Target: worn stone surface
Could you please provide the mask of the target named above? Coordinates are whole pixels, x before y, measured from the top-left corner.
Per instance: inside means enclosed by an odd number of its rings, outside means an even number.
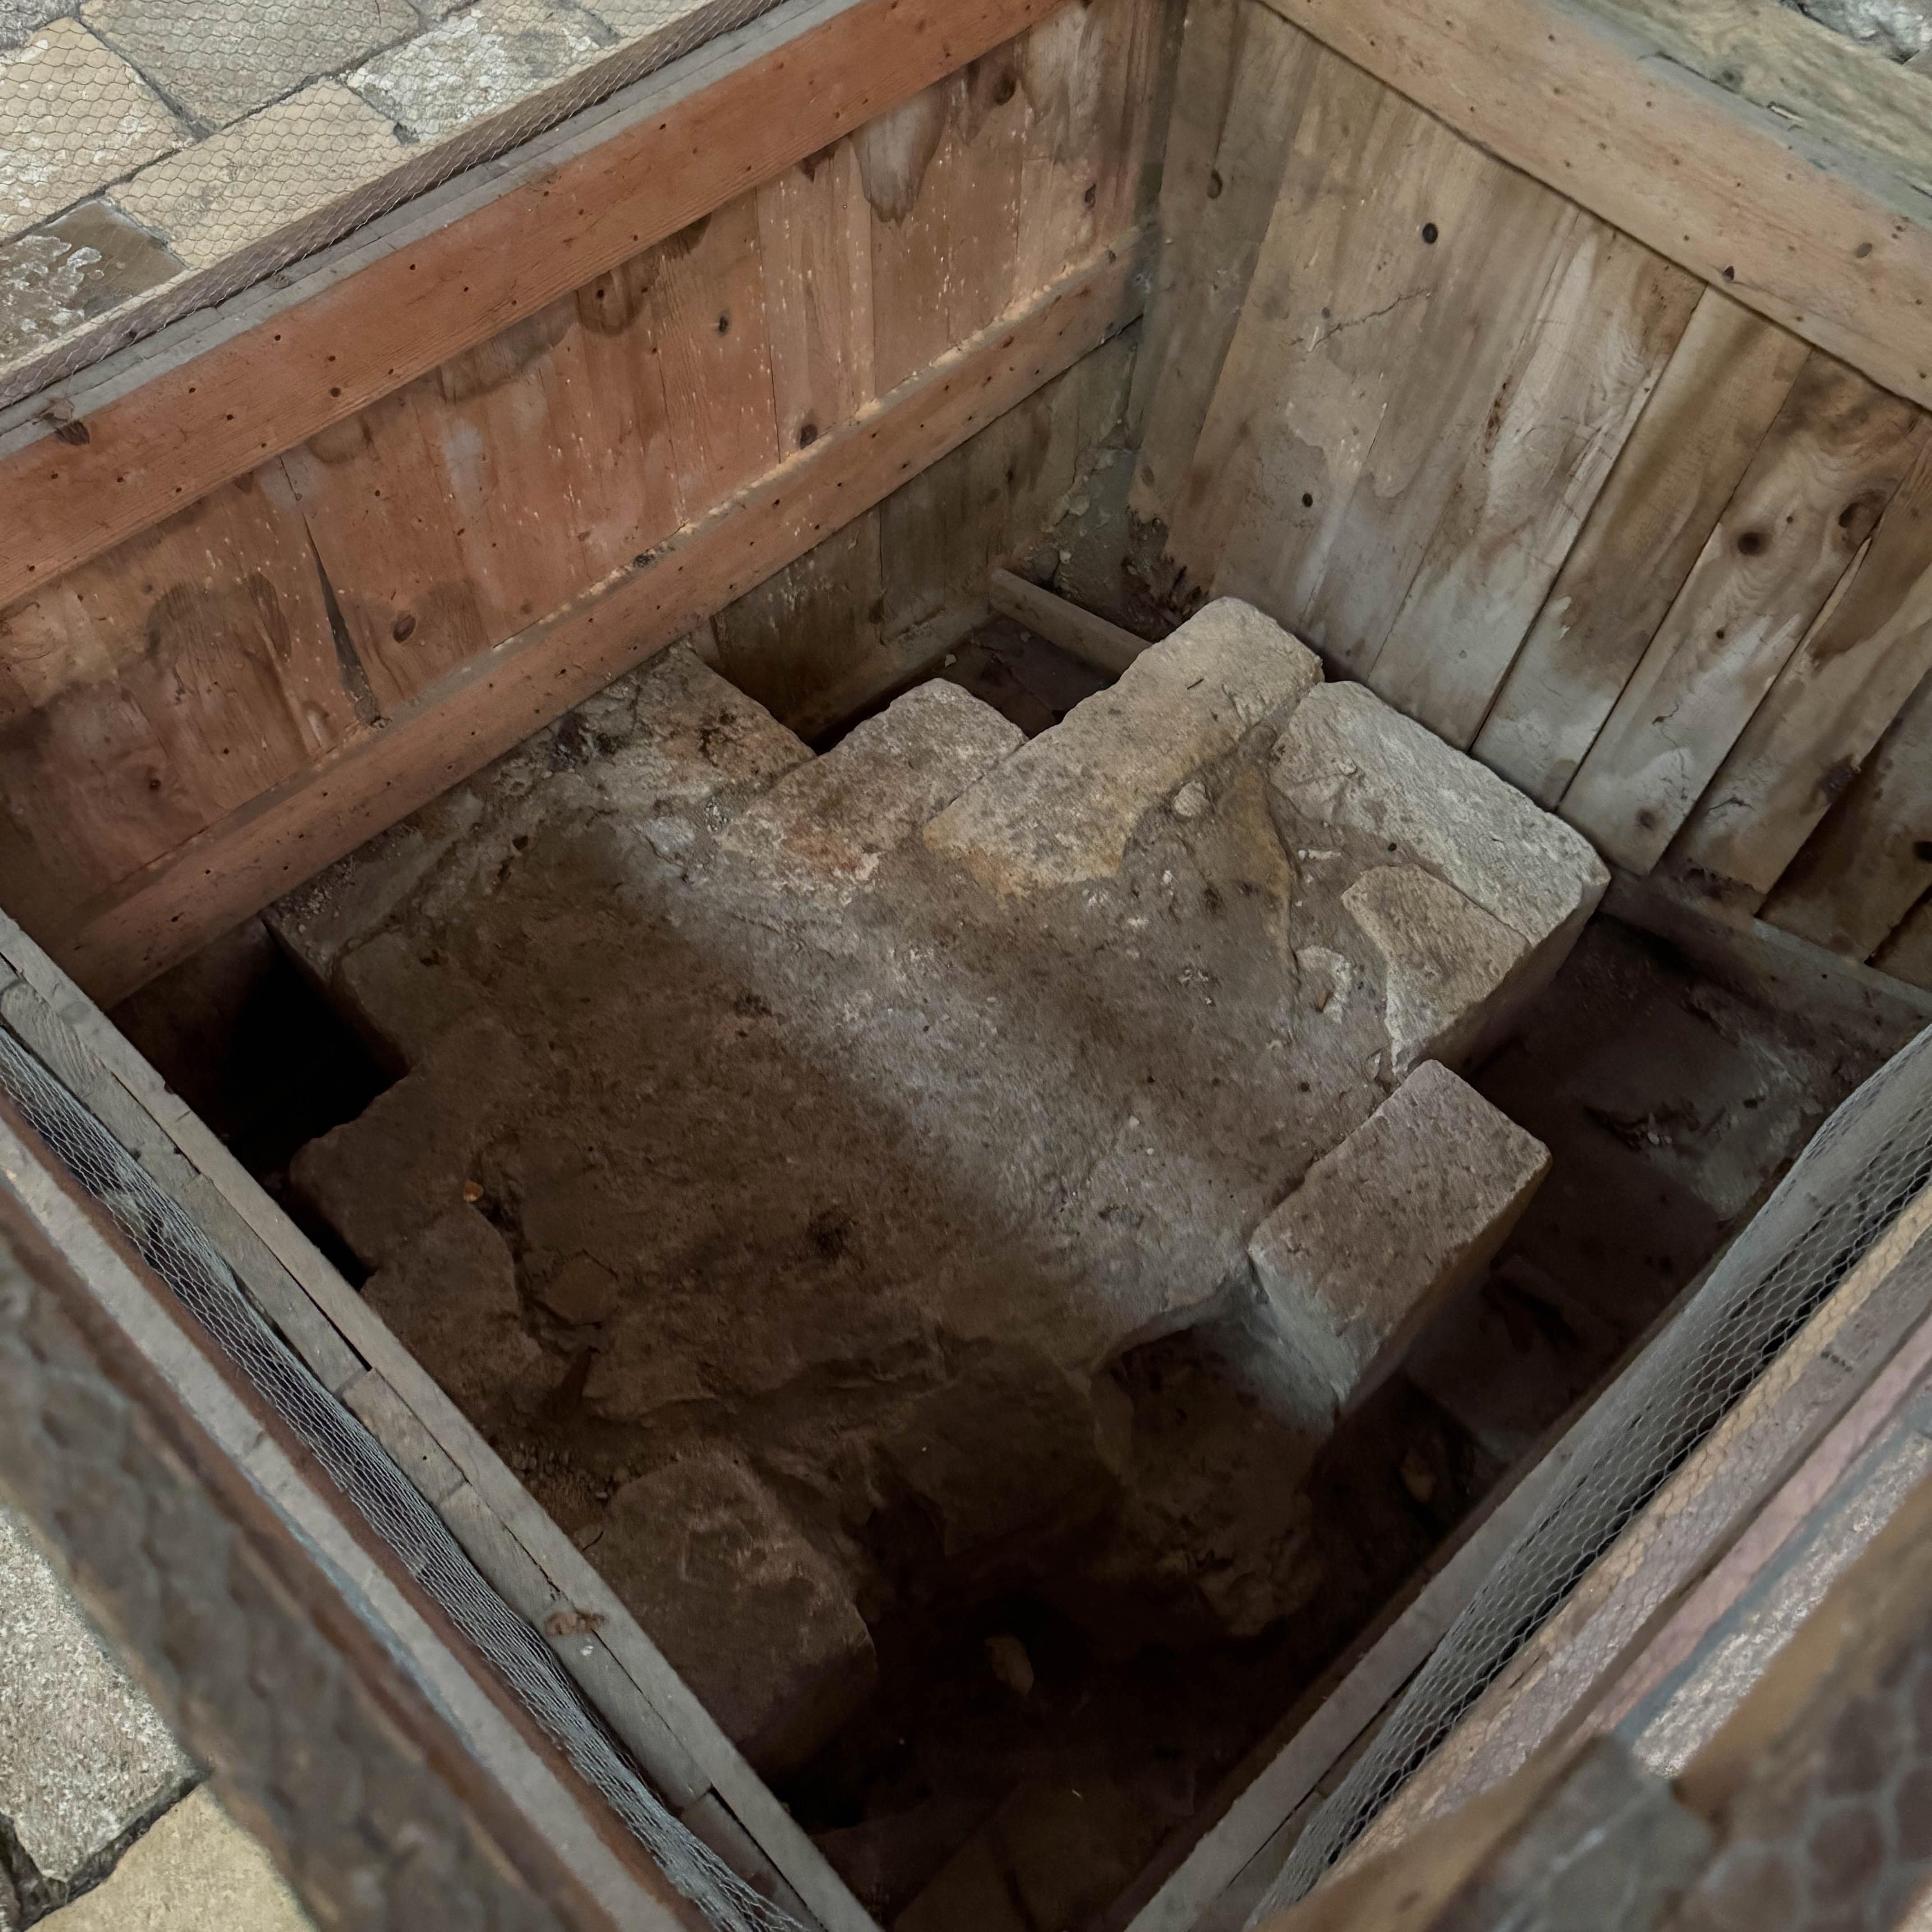
[[[1608,885],[1608,872],[1586,839],[1501,779],[1358,685],[1329,684],[1310,694],[1282,731],[1272,772],[1273,787],[1310,848],[1340,848],[1343,864],[1409,864],[1435,874],[1528,942],[1522,998],[1560,964]]]
[[[1783,0],[1783,4],[1796,8],[1823,25],[1870,46],[1897,61],[1909,61],[1932,50],[1932,0]]]
[[[1430,1312],[1476,1275],[1501,1245],[1549,1170],[1548,1152],[1448,1070],[1431,1062],[1418,1068],[1361,1127],[1311,1168],[1301,1184],[1256,1231],[1250,1254],[1293,1363],[1308,1372],[1311,1413],[1345,1408],[1375,1387]]]
[[[309,0],[197,0],[189,16],[177,0],[87,0],[80,11],[86,25],[136,65],[171,100],[210,128],[225,126],[302,87],[303,83],[366,58],[378,50],[419,33],[422,24],[406,0],[358,0],[351,6],[316,6]]]
[[[0,148],[0,236],[9,236],[52,216],[182,143],[188,135],[158,94],[130,65],[74,20],[55,20],[0,60],[0,125],[8,131]]]
[[[609,27],[626,40],[639,38],[670,28],[698,10],[704,0],[594,0],[591,9]],[[1893,4],[1905,4],[1905,0],[1893,0]]]
[[[918,687],[895,701],[886,712],[860,724],[832,752],[796,768],[745,810],[724,836],[727,847],[763,863],[784,886],[848,900],[854,887],[870,881],[882,860],[973,784],[1016,751],[1026,741],[1016,728],[952,684],[938,681]]]
[[[0,50],[9,49],[21,44],[35,31],[70,9],[72,0],[0,0]]]
[[[88,320],[172,278],[183,266],[162,244],[105,202],[88,202],[0,248],[0,365],[50,346]]]
[[[42,1877],[59,1886],[74,1880],[124,1836],[178,1794],[197,1774],[156,1712],[112,1660],[17,1517],[0,1509],[0,1807]]]
[[[539,1351],[466,1402],[566,1528],[599,1548],[625,1484],[696,1454],[728,1454],[774,1486],[870,1617],[923,1592],[1041,1586],[1081,1544],[1089,1610],[1125,1630],[1257,1632],[1306,1598],[1312,1574],[1293,1481],[1333,1408],[1253,1378],[1254,1411],[1241,1429],[1140,1426],[1159,1405],[1116,1384],[1121,1361],[1247,1297],[1228,1334],[1244,1358],[1280,1353],[1246,1253],[1255,1227],[1383,1101],[1394,1082],[1378,954],[1342,902],[1366,866],[1315,858],[1269,776],[1281,725],[1317,675],[1313,658],[1256,612],[1213,608],[1135,665],[1112,710],[1076,710],[1029,745],[978,701],[945,686],[916,690],[819,758],[683,650],[642,668],[270,915],[284,942],[410,1071],[367,1114],[303,1150],[293,1178],[356,1253],[379,1267],[469,1196],[511,1256],[522,1332]],[[449,1336],[422,1349],[433,1373],[467,1375]],[[1448,983],[1432,989],[1444,1028],[1456,1023]]]
[[[621,1487],[610,1502],[592,1556],[601,1570],[752,1764],[768,1775],[796,1766],[827,1742],[870,1691],[877,1672],[871,1637],[836,1570],[797,1528],[767,1486],[736,1456],[717,1451],[686,1456]]]
[[[40,1922],[50,1932],[314,1932],[313,1924],[260,1844],[232,1821],[211,1792],[203,1786],[174,1807],[132,1846],[104,1883]]]
[[[1036,739],[933,822],[926,836],[933,850],[959,860],[984,884],[1002,892],[1025,893],[1114,875],[1138,825],[1205,766],[1230,753],[1250,729],[1282,723],[1322,675],[1315,656],[1252,608],[1228,598],[1210,605],[1136,661],[1115,686],[1082,702],[1054,729]]]
[[[210,267],[398,166],[406,154],[388,122],[339,82],[324,80],[147,168],[113,191],[112,200],[135,219],[164,236],[173,252],[191,268]]]
[[[1455,1066],[1465,1062],[1496,1023],[1496,1004],[1529,948],[1525,939],[1451,886],[1414,867],[1384,866],[1367,870],[1342,892],[1342,904],[1379,956],[1394,1072],[1404,1077],[1425,1060]]]
[[[480,0],[480,4],[446,18],[418,38],[376,57],[350,76],[350,86],[416,141],[440,138],[563,76],[615,38],[595,17],[566,0]]]
[[[460,1405],[485,1413],[538,1377],[543,1353],[523,1327],[514,1261],[501,1236],[476,1207],[461,1202],[398,1245],[364,1287],[365,1300]]]

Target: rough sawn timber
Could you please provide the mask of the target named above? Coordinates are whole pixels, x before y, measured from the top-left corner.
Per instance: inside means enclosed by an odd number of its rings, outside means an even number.
[[[742,33],[725,37],[499,165],[476,170],[329,251],[285,287],[266,286],[104,364],[62,389],[86,440],[69,441],[37,414],[0,436],[0,607],[370,404],[824,148],[1024,30],[1054,10],[1049,0],[795,0]]]
[[[483,765],[872,507],[900,484],[951,450],[1136,318],[1144,280],[1140,232],[1125,232],[1021,312],[997,323],[650,554],[560,611],[445,675],[372,734],[244,807],[94,908],[58,950],[61,962],[96,998],[109,1004]]]

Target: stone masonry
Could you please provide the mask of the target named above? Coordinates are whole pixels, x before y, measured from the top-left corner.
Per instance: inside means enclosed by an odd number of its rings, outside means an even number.
[[[922,1591],[992,1589],[1067,1571],[1060,1552],[1085,1548],[1092,1606],[1142,1592],[1225,1630],[1256,1631],[1301,1600],[1294,1483],[1339,1406],[1385,1370],[1417,1311],[1452,1291],[1540,1178],[1541,1154],[1439,1066],[1496,1039],[1575,937],[1606,882],[1585,842],[1363,692],[1323,684],[1312,654],[1247,606],[1221,602],[1034,741],[950,685],[918,688],[818,758],[685,650],[668,652],[281,904],[271,920],[284,944],[404,1074],[366,1112],[298,1156],[296,1181],[371,1274],[365,1292],[608,1576],[759,1762],[796,1763],[836,1730],[872,1682],[868,1624]],[[1246,1298],[1279,1400],[1181,1463],[1143,1428],[1118,1370],[1138,1348],[1226,1310]],[[1284,1201],[1314,1203],[1330,1178],[1417,1227],[1397,1265],[1313,1264],[1320,1242],[1249,1246]],[[1466,1142],[1408,1201],[1386,1163],[1435,1136]],[[1223,1465],[1247,1459],[1260,1504],[1231,1510]]]

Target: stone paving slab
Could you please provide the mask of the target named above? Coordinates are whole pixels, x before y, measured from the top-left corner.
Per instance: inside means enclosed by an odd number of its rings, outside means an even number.
[[[40,1922],[47,1932],[314,1932],[313,1924],[260,1844],[233,1822],[211,1792],[202,1786],[166,1814],[131,1847],[104,1883]]]
[[[148,1702],[121,1672],[16,1516],[0,1510],[0,1811],[11,1820],[20,1846],[51,1884],[65,1885],[195,1777],[195,1769]]]
[[[416,141],[434,140],[505,106],[571,72],[614,41],[615,36],[596,17],[565,0],[481,0],[481,4],[447,19],[418,38],[379,57],[350,76],[350,85]]]
[[[105,202],[86,202],[46,225],[0,245],[0,365],[56,342],[79,324],[181,273],[182,265],[155,238]]]
[[[87,197],[99,188],[182,145],[187,132],[136,70],[75,21],[59,19],[0,62],[0,236],[12,236]]]
[[[171,102],[211,128],[224,127],[298,89],[305,82],[362,61],[419,32],[422,22],[406,0],[355,0],[353,5],[319,4],[314,0],[88,0],[80,18],[98,37],[130,61]]]
[[[190,268],[212,266],[397,166],[406,156],[388,120],[338,82],[325,80],[148,168],[113,192],[112,200],[139,222],[161,236]]]

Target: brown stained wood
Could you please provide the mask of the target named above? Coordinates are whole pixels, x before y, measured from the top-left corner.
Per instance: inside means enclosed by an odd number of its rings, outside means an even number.
[[[1674,848],[1674,856],[1707,872],[1768,892],[1832,804],[1850,785],[1886,728],[1932,667],[1932,445],[1928,446],[1887,509],[1848,584],[1786,664],[1702,797]]]
[[[848,139],[784,171],[758,190],[759,232],[771,350],[778,446],[784,452],[805,447],[834,424],[848,420],[874,396],[870,217],[854,144]]]
[[[1774,925],[1856,959],[1870,959],[1932,886],[1932,678],[1927,679],[1907,700],[1850,788],[1826,815],[1763,905],[1761,916]]]
[[[1932,993],[1932,902],[1922,901],[1912,909],[1874,956],[1871,964],[1879,972],[1911,986]]]
[[[1592,221],[1580,226],[1574,250],[1551,278],[1540,308],[1496,390],[1440,514],[1399,616],[1373,664],[1370,680],[1384,697],[1460,748],[1470,745],[1605,480],[1689,322],[1702,286],[1640,244]]]
[[[1551,589],[1472,748],[1475,755],[1546,807],[1555,807],[1665,615],[1789,392],[1808,352],[1802,341],[1708,289]]]
[[[946,254],[949,200],[941,186],[928,196],[928,182],[946,142],[962,88],[958,77],[949,76],[861,130],[854,142],[872,218],[872,256],[875,379],[882,390],[895,386],[940,350],[947,338]]]
[[[766,479],[685,531],[608,586],[451,673],[392,718],[386,728],[244,806],[217,828],[150,868],[126,891],[86,908],[50,948],[96,997],[116,999],[471,772],[544,722],[785,566],[1101,344],[1138,313],[1141,236],[1126,234],[1021,314],[959,349],[861,418],[822,437]]]
[[[1924,197],[1888,176],[1709,84],[1659,53],[1654,44],[1565,0],[1266,0],[1276,10],[1478,143],[1712,284],[1899,393],[1932,405],[1932,229]]]
[[[436,677],[490,642],[466,565],[447,480],[425,435],[417,405],[423,380],[343,423],[331,426],[280,459],[377,704],[386,711],[404,702]]]
[[[1392,389],[1428,314],[1434,254],[1422,234],[1428,223],[1459,220],[1496,170],[1468,145],[1367,75],[1323,51],[1315,59],[1272,218],[1179,500],[1171,507],[1170,550],[1198,589],[1246,596],[1296,629],[1310,619],[1332,553],[1346,532],[1351,497],[1387,414]]]
[[[713,623],[716,645],[715,668],[784,722],[798,717],[814,694],[835,683],[879,640],[883,610],[880,512],[864,514],[717,614]]]
[[[994,612],[1008,617],[1091,666],[1115,677],[1124,672],[1148,647],[1148,640],[1005,568],[997,568],[990,574],[988,598]]]
[[[1321,58],[1319,44],[1253,0],[1197,0],[1189,10],[1160,201],[1162,249],[1136,379],[1135,418],[1143,424],[1133,501],[1140,514],[1172,521],[1235,329],[1281,186],[1291,141],[1306,104],[1309,82]]]
[[[682,520],[688,521],[772,466],[779,452],[756,200],[748,196],[728,205],[662,245],[652,297],[674,469]]]
[[[279,465],[230,484],[150,531],[0,614],[0,757],[5,758],[7,808],[14,829],[48,876],[66,881],[65,902],[128,877],[259,792],[282,782],[358,732],[307,535]]]
[[[1640,873],[1655,865],[1870,533],[1925,443],[1929,424],[1919,411],[1814,352],[1561,804],[1562,814],[1618,862]]]
[[[49,580],[530,314],[820,149],[1045,16],[1054,0],[814,0],[678,62],[578,129],[564,130],[481,181],[458,182],[333,252],[314,272],[253,292],[160,351],[129,352],[66,388],[89,440],[65,443],[35,420],[0,438],[0,606]]]

